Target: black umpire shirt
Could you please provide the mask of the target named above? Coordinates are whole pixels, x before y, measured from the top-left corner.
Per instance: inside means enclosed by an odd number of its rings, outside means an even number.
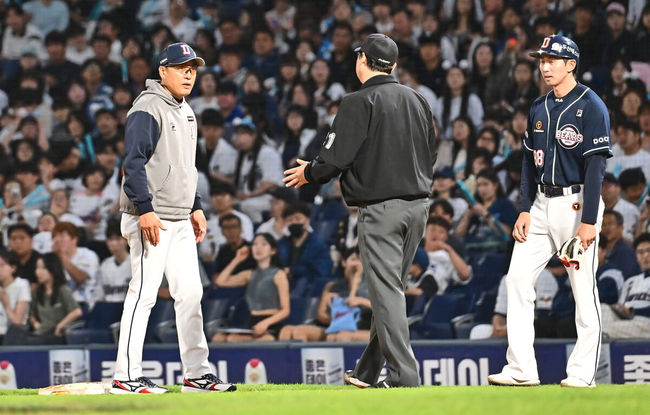
[[[437,151],[432,111],[425,99],[411,88],[401,85],[390,75],[377,75],[367,80],[358,91],[344,97],[330,131],[325,140],[319,154],[304,170],[307,181],[325,183],[342,172],[341,185],[343,197],[348,205],[364,205],[391,199],[402,199],[411,200],[428,196],[433,182],[433,166],[436,160]]]

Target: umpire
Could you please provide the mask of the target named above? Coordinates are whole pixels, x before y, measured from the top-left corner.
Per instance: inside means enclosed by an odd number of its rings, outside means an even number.
[[[373,310],[373,317],[369,343],[355,369],[345,373],[345,381],[359,387],[377,387],[418,386],[420,382],[417,366],[410,344],[404,293],[405,281],[417,247],[423,237],[429,206],[428,197],[433,179],[433,168],[437,153],[433,117],[429,106],[423,97],[412,89],[401,85],[390,75],[396,65],[398,49],[394,41],[384,34],[372,34],[357,48],[356,75],[363,84],[360,90],[345,97],[318,156],[311,162],[298,160],[299,166],[285,171],[285,185],[299,187],[309,182],[324,183],[341,174],[341,189],[347,204],[359,206],[358,237],[363,266]],[[377,383],[380,371],[388,360],[389,375],[384,381]]]

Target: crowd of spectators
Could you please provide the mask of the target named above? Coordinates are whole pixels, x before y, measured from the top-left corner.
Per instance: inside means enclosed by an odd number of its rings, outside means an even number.
[[[355,73],[355,48],[366,35],[380,31],[392,37],[400,47],[395,79],[424,95],[434,115],[440,137],[429,223],[408,284],[409,295],[432,297],[472,282],[475,258],[490,251],[508,257],[513,243],[510,233],[517,216],[522,147],[531,102],[549,91],[528,52],[538,48],[544,37],[557,32],[575,39],[581,52],[576,78],[602,96],[609,110],[614,157],[608,161],[602,194],[606,209],[602,225],[601,270],[618,269],[622,278],[602,279],[609,304],[619,301],[627,280],[642,273],[632,241],[650,229],[648,182],[650,171],[650,8],[644,0],[356,0],[245,0],[236,2],[209,0],[34,0],[1,2],[0,113],[0,243],[11,255],[0,255],[0,336],[13,326],[31,325],[29,342],[61,341],[63,326],[91,310],[96,302],[122,302],[130,279],[128,249],[120,236],[118,203],[124,154],[124,123],[133,99],[145,89],[145,80],[158,77],[157,56],[164,47],[176,41],[188,42],[205,61],[188,101],[200,121],[197,151],[198,189],[208,221],[207,239],[198,247],[206,295],[213,298],[222,287],[245,286],[254,339],[263,327],[281,338],[346,340],[365,338],[363,323],[358,334],[333,335],[324,331],[333,297],[346,297],[349,307],[372,308],[362,294],[363,282],[352,283],[361,266],[356,248],[357,207],[344,205],[337,179],[320,187],[312,183],[296,191],[282,188],[283,170],[316,156],[344,96],[361,87]],[[313,330],[296,325],[280,330],[289,313],[289,297],[308,296],[323,280],[330,280],[323,290]],[[566,287],[564,272],[550,270],[547,277]],[[278,289],[271,300],[260,297],[260,286]],[[225,334],[214,338],[221,341],[251,339]],[[501,318],[494,332],[503,334]]]

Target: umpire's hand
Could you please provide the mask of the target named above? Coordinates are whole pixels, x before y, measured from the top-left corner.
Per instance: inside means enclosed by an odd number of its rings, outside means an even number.
[[[160,241],[159,228],[165,231],[167,230],[162,223],[156,214],[152,211],[144,214],[139,217],[140,226],[143,235],[146,241],[148,241],[151,245],[156,246]]]
[[[309,162],[300,159],[296,159],[299,166],[284,171],[285,177],[283,181],[286,187],[294,186],[298,188],[308,183],[304,171]]]

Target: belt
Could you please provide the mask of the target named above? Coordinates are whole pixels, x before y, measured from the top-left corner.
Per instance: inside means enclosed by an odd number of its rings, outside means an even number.
[[[545,184],[541,184],[537,186],[541,193],[550,198],[560,196],[565,196],[581,192],[582,186],[580,185],[574,185],[567,187],[547,185]]]

